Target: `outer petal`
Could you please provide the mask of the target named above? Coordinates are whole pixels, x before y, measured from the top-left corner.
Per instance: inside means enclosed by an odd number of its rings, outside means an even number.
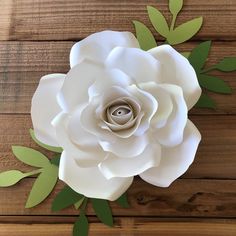
[[[160,79],[160,63],[152,56],[149,53],[137,48],[124,48],[118,47],[114,49],[113,49],[109,55],[106,61],[106,64],[108,68],[116,68],[121,70],[127,74],[127,75],[133,79],[135,79],[137,83],[139,83],[151,81],[158,82]]]
[[[184,95],[188,108],[191,109],[196,103],[200,97],[201,91],[195,71],[187,59],[170,46],[168,45],[163,45],[147,51],[158,60],[161,64],[161,82],[166,83],[175,84],[179,86],[183,89]]]
[[[66,74],[50,74],[42,77],[34,95],[33,94],[31,109],[31,115],[34,129],[37,139],[46,144],[53,146],[58,146],[58,142],[57,142],[55,130],[51,124],[52,119],[61,111],[61,109],[57,102],[56,97],[63,84]]]
[[[66,76],[66,78],[61,90],[59,94],[58,95],[58,101],[63,110],[67,112],[73,110],[76,106],[81,105],[87,102],[88,102],[89,98],[88,91],[89,87],[95,82],[96,78],[100,76],[103,72],[104,71],[104,67],[93,62],[88,60],[84,60],[79,64],[71,69]]]
[[[161,147],[159,144],[155,143],[156,144],[151,144],[147,146],[143,153],[142,153],[134,158],[129,158],[127,159],[121,158],[111,153],[107,156],[106,160],[99,164],[99,168],[103,175],[108,179],[115,177],[131,177],[139,174],[147,170],[148,169],[159,165],[161,157]]]
[[[71,67],[72,67],[79,63],[84,59],[88,59],[103,63],[108,55],[112,49],[118,46],[124,47],[139,48],[139,44],[137,40],[132,33],[128,32],[105,31],[95,33],[89,36],[83,40],[75,44],[72,48],[70,54],[70,63]]]
[[[70,138],[70,132],[69,132],[71,127],[69,126],[70,122],[73,122],[69,119],[69,115],[65,113],[61,113],[57,116],[56,116],[52,123],[55,128],[58,141],[58,142],[63,149],[69,154],[75,157],[76,162],[82,167],[85,167],[97,165],[102,161],[105,159],[105,153],[101,148],[99,145],[96,145],[94,139],[91,139],[91,146],[89,146],[87,142],[91,135],[87,134],[85,130],[82,134],[81,137],[82,139],[84,134],[86,140],[81,140],[86,144],[84,145],[80,145],[76,143],[77,141],[72,133]],[[73,139],[75,139],[74,143]]]
[[[77,192],[86,196],[90,198],[98,198],[105,199],[113,201],[120,197],[129,187],[133,181],[133,177],[127,178],[112,178],[111,180],[107,180],[101,173],[97,167],[84,168],[80,168],[76,163],[72,156],[67,153],[68,152],[63,151],[60,162],[59,173],[59,178],[66,183],[73,189]]]
[[[178,145],[182,142],[183,139],[184,129],[186,125],[187,119],[187,107],[184,99],[182,90],[179,86],[163,84],[159,86],[161,87],[166,90],[166,91],[171,97],[173,105],[173,109],[167,121],[166,125],[161,128],[156,129],[154,135],[156,139],[161,145],[172,147]]]
[[[184,138],[183,143],[173,148],[162,148],[162,156],[161,161],[159,166],[150,169],[142,173],[140,176],[143,179],[147,182],[154,185],[162,187],[168,187],[173,181],[186,172],[189,167],[193,161],[200,141],[201,140],[201,136],[199,132],[192,122],[188,121],[184,134]]]

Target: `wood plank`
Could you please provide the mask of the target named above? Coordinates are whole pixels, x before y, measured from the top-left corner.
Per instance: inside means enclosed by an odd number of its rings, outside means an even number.
[[[131,207],[127,209],[120,208],[116,203],[111,203],[113,214],[115,216],[134,216],[145,217],[149,216],[162,217],[179,217],[224,218],[229,218],[236,217],[236,205],[235,201],[236,193],[236,180],[204,180],[182,179],[177,180],[168,188],[159,188],[146,183],[137,177],[128,192],[128,197]],[[0,211],[2,216],[6,215],[11,216],[30,215],[34,216],[39,215],[60,215],[67,216],[78,215],[78,211],[71,207],[58,212],[51,212],[51,201],[62,187],[62,182],[58,183],[54,191],[44,203],[32,209],[25,209],[24,206],[29,192],[35,179],[30,178],[22,181],[18,184],[9,188],[0,188]],[[87,211],[89,216],[95,216],[90,204]]]
[[[0,42],[0,104],[1,102],[0,113],[28,113],[30,110],[31,98],[38,84],[40,77],[46,74],[53,73],[66,73],[69,69],[69,52],[73,42]],[[235,91],[233,95],[224,95],[209,93],[212,98],[216,100],[218,107],[216,111],[205,109],[195,109],[190,112],[193,114],[236,114],[236,103],[235,105],[236,96]],[[236,41],[223,44],[219,42],[214,44],[208,65],[215,63],[225,56],[232,56],[236,55]],[[236,72],[232,73],[226,73],[214,72],[215,75],[223,78],[233,88],[234,92],[236,88]],[[177,47],[182,51],[191,50],[197,43],[190,43]]]
[[[196,157],[194,162],[183,178],[213,178],[236,179],[236,158],[235,160],[236,152],[236,116],[192,116],[191,119],[199,129],[202,135],[202,140]],[[20,169],[23,171],[29,171],[31,168],[18,161],[13,155],[11,149],[11,145],[19,145],[31,147],[44,151],[35,145],[31,139],[28,130],[32,127],[30,117],[29,115],[0,115],[0,131],[1,129],[0,138],[0,172],[10,169]],[[45,152],[51,157],[50,153]]]
[[[167,7],[169,5],[167,0],[138,0],[129,0],[115,1],[105,0],[101,1],[93,0],[72,0],[68,1],[56,0],[52,1],[48,0],[1,0],[1,10],[0,20],[1,24],[0,31],[0,40],[64,40],[81,39],[92,33],[103,30],[108,29],[123,31],[133,31],[132,20],[140,20],[150,27],[151,25],[146,12],[146,5],[150,5],[155,6],[162,11],[169,21],[172,19]],[[236,39],[236,18],[234,17],[236,12],[236,2],[232,0],[227,0],[223,1],[219,0],[210,1],[200,0],[186,0],[184,9],[177,23],[179,24],[196,17],[203,16],[205,21],[203,28],[195,39],[206,38],[228,40]]]
[[[145,234],[149,236],[154,236],[158,235],[165,236],[191,236],[234,236],[236,231],[236,224],[230,223],[207,223],[195,222],[197,223],[187,222],[176,223],[170,222],[140,222],[133,219],[123,218],[119,223],[114,226],[114,228],[111,228],[99,223],[91,223],[90,226],[89,236],[98,236],[102,235],[107,236],[141,236]],[[0,236],[6,236],[4,235],[13,236],[58,236],[56,235],[71,236],[73,224],[0,224]]]

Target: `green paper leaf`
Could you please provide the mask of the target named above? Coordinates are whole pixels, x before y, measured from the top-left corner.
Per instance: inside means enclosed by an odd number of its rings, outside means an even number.
[[[155,8],[151,6],[147,6],[147,9],[150,20],[153,26],[158,33],[164,37],[165,37],[166,39],[169,34],[169,28],[167,22],[165,18],[160,11]]]
[[[125,192],[124,194],[119,197],[116,201],[121,207],[125,208],[129,208],[130,207],[128,202],[127,195]]]
[[[48,145],[43,143],[37,139],[34,133],[34,130],[32,129],[30,129],[30,135],[31,137],[37,144],[45,149],[46,149],[53,152],[60,153],[64,150],[60,147],[56,147]]]
[[[188,40],[194,36],[200,29],[202,25],[203,21],[203,17],[199,17],[185,23],[179,26],[172,31],[170,33],[167,38],[167,40],[170,45],[174,45],[182,43]]]
[[[231,72],[236,70],[236,57],[231,57],[233,58],[225,58],[216,65],[215,64],[215,68],[224,72]]]
[[[105,224],[111,227],[113,226],[113,218],[110,206],[109,205],[107,200],[91,198],[91,203],[92,201],[93,208],[99,220]]]
[[[8,171],[0,173],[0,187],[7,187],[11,186],[15,184],[25,177],[26,177],[26,175],[20,171],[16,170],[12,170]]]
[[[12,149],[14,154],[17,158],[17,159],[26,164],[35,167],[44,167],[48,165],[50,163],[48,158],[44,155],[38,151],[35,150],[30,148],[19,146],[13,146]]]
[[[211,41],[207,41],[200,44],[192,50],[192,51],[188,59],[191,64],[194,68],[196,72],[200,72],[200,71],[203,67],[204,66],[209,54],[211,46]]]
[[[81,199],[85,197],[84,196],[76,192],[68,186],[65,186],[57,195],[53,201],[52,204],[52,211],[59,211],[76,203]]]
[[[232,93],[232,91],[230,87],[222,80],[221,79],[214,76],[204,75],[205,74],[200,74],[198,77],[199,84],[202,85],[200,86],[209,90],[217,93],[230,94]]]
[[[216,107],[216,105],[214,101],[207,95],[202,93],[201,97],[200,98],[196,104],[195,107],[202,108],[206,108],[215,109]]]
[[[149,29],[142,23],[138,21],[133,21],[134,27],[135,25],[136,35],[137,39],[140,45],[140,48],[144,50],[148,50],[157,46],[157,44],[154,37]]]
[[[39,204],[47,198],[48,196],[52,191],[57,182],[58,176],[58,167],[54,166],[56,165],[49,164],[48,166],[43,169],[41,174],[38,177],[34,183],[31,191],[27,200],[25,208],[31,208]]]
[[[192,52],[182,52],[181,55],[182,55],[186,58],[188,59],[191,53]]]
[[[181,10],[183,6],[183,0],[169,0],[169,7],[170,11],[174,17],[175,16],[181,11]]]
[[[87,218],[84,213],[85,212],[81,212],[79,217],[77,221],[75,223],[73,229],[73,236],[88,236],[89,225],[88,222]]]
[[[50,160],[51,164],[55,165],[55,166],[59,167],[60,161],[60,159],[61,155],[57,155],[55,156]]]
[[[76,210],[78,210],[82,204],[85,198],[86,197],[82,197],[79,201],[74,204]]]

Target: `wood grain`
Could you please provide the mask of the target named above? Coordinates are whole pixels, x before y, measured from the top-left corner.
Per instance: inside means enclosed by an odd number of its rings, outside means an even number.
[[[178,223],[170,222],[139,222],[134,219],[130,218],[123,218],[122,221],[116,224],[114,228],[110,228],[101,224],[97,223],[90,223],[90,236],[133,236],[141,236],[145,234],[149,236],[154,236],[158,235],[165,236],[221,236],[235,236],[236,228],[236,224],[230,223],[219,223],[195,222],[197,223],[183,222]],[[6,236],[4,235],[13,236],[56,236],[60,235],[67,236],[71,236],[72,229],[73,225],[71,224],[0,224],[0,236]]]
[[[0,105],[0,113],[29,113],[32,96],[38,84],[39,80],[43,75],[51,73],[66,73],[69,69],[69,55],[70,49],[74,42],[0,42]],[[231,95],[225,95],[210,93],[209,94],[216,102],[218,106],[217,110],[199,109],[191,110],[192,114],[236,114],[236,94],[235,92]],[[216,63],[225,56],[229,57],[236,54],[236,41],[223,44],[218,42],[214,44],[208,65],[214,64]],[[226,73],[214,72],[215,75],[223,78],[232,87],[234,92],[236,89],[236,72],[232,73]],[[184,45],[179,46],[178,49],[182,51],[188,51],[195,47],[197,43],[189,43]]]
[[[186,178],[213,178],[236,179],[236,171],[235,173],[236,165],[236,135],[235,137],[236,129],[236,116],[191,116],[191,120],[196,124],[202,135],[202,141],[197,154],[196,159],[188,171],[183,177]],[[2,131],[0,134],[0,172],[10,169],[20,169],[24,171],[29,171],[31,168],[18,161],[13,155],[11,149],[11,145],[19,145],[32,147],[40,150],[32,141],[29,135],[29,130],[32,126],[30,116],[28,115],[0,115],[0,130]]]
[[[236,196],[236,181],[232,180],[206,180],[184,179],[180,179],[176,181],[168,188],[158,188],[146,183],[137,177],[128,192],[128,196],[131,207],[128,209],[121,208],[115,203],[111,203],[113,214],[115,216],[141,216],[145,217],[149,216],[162,217],[193,217],[210,218],[214,217],[221,218],[231,218],[236,217],[236,204],[235,200]],[[43,203],[36,207],[31,209],[25,209],[24,206],[28,195],[34,181],[34,179],[30,178],[22,181],[18,184],[10,188],[0,188],[0,211],[2,216],[7,215],[11,216],[30,215],[34,216],[43,215],[78,215],[78,211],[71,207],[58,212],[51,212],[51,201],[62,187],[62,183],[60,181],[54,191]],[[87,211],[89,216],[95,215],[90,204]]]
[[[168,1],[164,0],[126,0],[118,1],[104,0],[100,1],[96,0],[72,0],[68,1],[56,0],[52,1],[48,0],[1,0],[1,9],[0,20],[1,24],[0,33],[0,40],[69,40],[80,39],[85,37],[92,33],[103,30],[108,29],[123,31],[133,31],[132,20],[139,20],[145,23],[148,27],[152,27],[147,15],[146,5],[151,5],[157,7],[161,10],[170,22],[171,16],[168,10]],[[229,40],[236,39],[236,18],[234,17],[236,13],[236,2],[233,0],[213,0],[209,1],[201,0],[186,0],[184,8],[177,23],[178,24],[185,22],[195,17],[204,16],[204,26],[195,39],[214,39]]]

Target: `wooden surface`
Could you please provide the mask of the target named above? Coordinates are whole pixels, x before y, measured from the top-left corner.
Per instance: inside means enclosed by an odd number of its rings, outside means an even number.
[[[145,9],[146,4],[156,6],[163,11],[166,17],[170,20],[170,15],[167,10],[167,0],[26,0],[1,0],[0,27],[0,172],[14,168],[26,171],[30,168],[17,161],[11,153],[11,145],[15,144],[28,146],[39,149],[30,139],[28,131],[32,126],[29,115],[31,98],[42,75],[57,72],[66,73],[69,68],[69,51],[74,42],[79,40],[96,31],[107,29],[133,31],[131,20],[138,19],[150,26]],[[192,109],[190,118],[197,126],[202,134],[203,138],[195,161],[186,174],[176,181],[168,188],[156,188],[137,178],[128,192],[131,208],[123,209],[112,202],[112,207],[115,218],[115,228],[109,228],[99,223],[89,204],[88,213],[91,224],[90,232],[92,236],[104,235],[121,236],[214,236],[236,236],[236,81],[236,72],[225,74],[215,72],[231,85],[234,90],[233,96],[210,94],[216,101],[219,107],[215,110]],[[44,203],[33,209],[25,209],[24,205],[33,182],[34,178],[27,178],[12,188],[0,188],[0,236],[67,236],[71,235],[72,225],[78,214],[74,209],[69,208],[56,214],[50,211],[50,205],[53,198],[63,185],[59,183],[55,190]],[[185,0],[185,7],[177,23],[183,22],[193,17],[203,16],[205,21],[204,26],[198,35],[189,43],[179,46],[178,49],[189,50],[202,40],[210,39],[214,41],[208,66],[226,56],[236,56],[236,0]],[[157,41],[163,40],[157,35]]]

